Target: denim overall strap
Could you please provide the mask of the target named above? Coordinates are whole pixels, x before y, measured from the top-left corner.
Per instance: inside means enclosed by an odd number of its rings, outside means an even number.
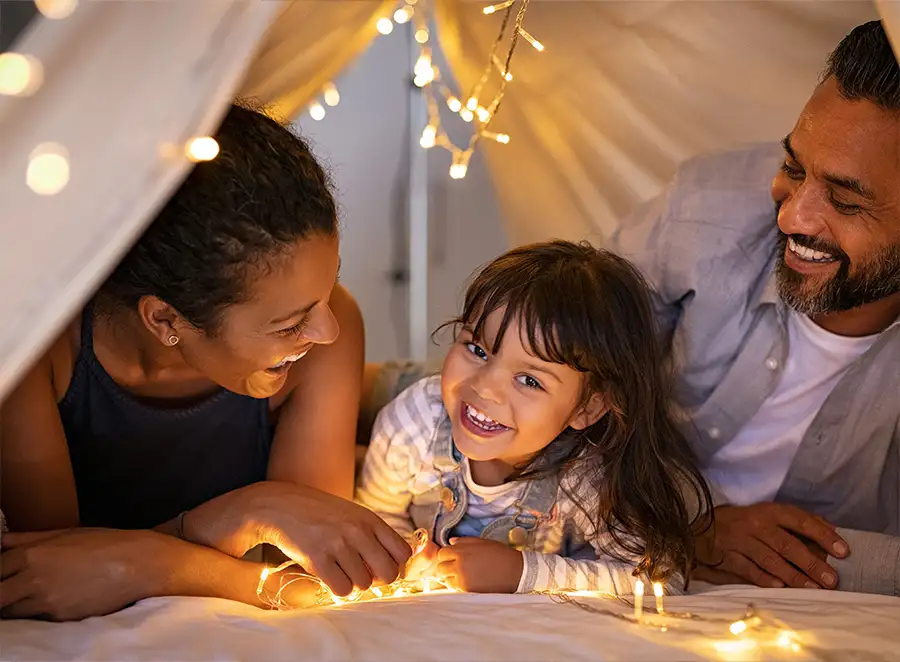
[[[534,547],[537,524],[541,522],[550,522],[557,516],[556,507],[559,483],[558,477],[552,476],[547,478],[527,481],[525,491],[514,506],[514,513],[497,519],[486,526],[481,535],[482,538],[498,541],[518,549]]]
[[[452,429],[449,416],[444,412],[435,429],[431,446],[433,450],[433,473],[429,478],[432,487],[419,494],[414,494],[410,508],[410,515],[416,527],[427,529],[431,540],[441,546],[449,545],[449,533],[461,520],[465,514],[468,502],[461,466],[455,455],[455,450],[452,438]]]

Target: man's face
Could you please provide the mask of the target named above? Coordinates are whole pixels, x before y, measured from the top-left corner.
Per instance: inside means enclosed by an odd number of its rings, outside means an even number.
[[[868,101],[848,101],[841,96],[834,80],[828,80],[816,90],[784,144],[787,158],[773,183],[772,196],[778,207],[777,221],[781,234],[776,274],[780,296],[789,306],[808,315],[845,311],[900,293],[900,113],[885,110]]]

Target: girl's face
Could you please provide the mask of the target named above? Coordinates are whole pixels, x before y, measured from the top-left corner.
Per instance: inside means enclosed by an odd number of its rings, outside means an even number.
[[[584,376],[569,366],[544,361],[527,351],[527,333],[517,320],[510,323],[497,353],[493,354],[487,349],[493,345],[506,308],[499,308],[489,315],[484,326],[484,338],[473,338],[471,329],[464,327],[445,359],[441,375],[443,401],[451,419],[454,442],[461,453],[473,461],[498,461],[511,468],[526,462],[555,439],[568,427],[582,429],[598,420],[581,407]]]
[[[328,302],[336,281],[339,267],[338,240],[336,236],[317,235],[300,241],[265,266],[251,267],[254,275],[248,284],[249,292],[246,302],[229,306],[223,313],[218,331],[213,337],[186,324],[177,329],[180,340],[178,347],[186,363],[214,382],[234,392],[258,398],[271,397],[281,389],[293,364],[317,345],[333,343],[338,336],[339,328]]]

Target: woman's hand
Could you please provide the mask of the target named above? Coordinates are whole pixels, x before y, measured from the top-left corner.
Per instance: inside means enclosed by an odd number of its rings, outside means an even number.
[[[0,557],[0,616],[7,618],[42,618],[56,621],[77,620],[90,616],[103,615],[119,610],[151,594],[154,578],[152,565],[157,557],[155,545],[162,549],[166,544],[165,536],[145,531],[124,531],[101,529],[75,529],[70,530],[29,533],[3,533]]]
[[[281,482],[265,481],[220,496],[189,512],[183,521],[186,539],[216,548],[238,558],[258,544],[267,543],[275,546],[310,572],[318,576],[339,596],[347,595],[356,587],[365,591],[375,582],[388,584],[396,579],[411,553],[409,545],[374,513],[354,503],[314,489]]]
[[[438,553],[437,573],[439,578],[452,588],[467,592],[490,593],[514,593],[518,587],[524,566],[524,559],[522,553],[499,542],[477,538],[451,539],[451,546],[440,549]]]

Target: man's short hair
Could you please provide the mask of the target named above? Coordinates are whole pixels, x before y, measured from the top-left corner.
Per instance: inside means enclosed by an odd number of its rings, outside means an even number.
[[[840,92],[847,100],[867,100],[887,110],[900,110],[900,68],[887,35],[880,21],[871,21],[855,28],[845,37],[831,54],[822,77],[823,82],[832,77],[836,80]]]

